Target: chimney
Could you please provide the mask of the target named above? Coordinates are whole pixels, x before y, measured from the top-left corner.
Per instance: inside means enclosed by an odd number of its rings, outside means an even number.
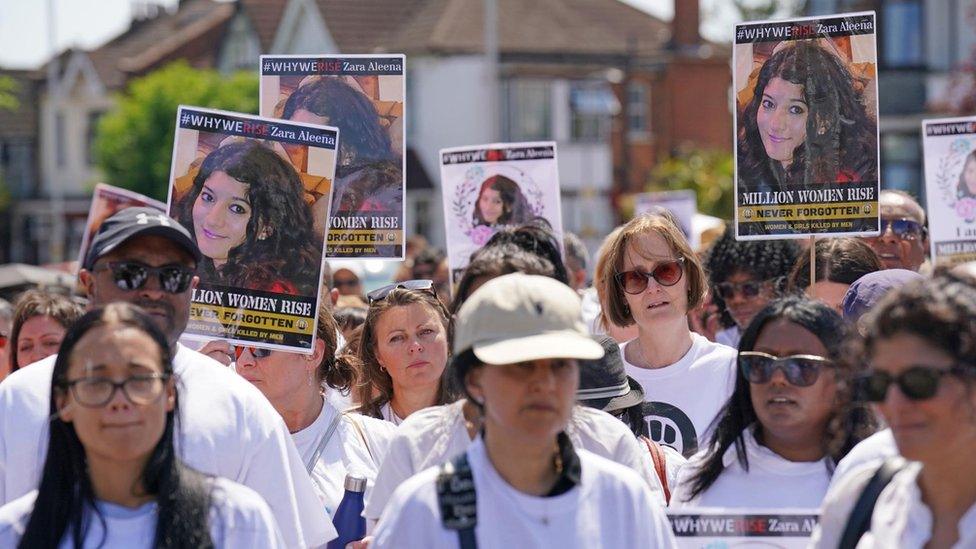
[[[674,0],[674,15],[672,23],[672,43],[674,48],[679,50],[688,48],[697,47],[700,43],[699,24],[700,26],[700,11],[699,0]]]

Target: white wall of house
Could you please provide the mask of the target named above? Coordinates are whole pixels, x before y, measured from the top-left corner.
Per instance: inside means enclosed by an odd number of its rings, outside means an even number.
[[[338,47],[327,27],[320,11],[313,0],[291,0],[285,8],[269,53],[276,54],[330,54],[339,53]],[[350,53],[363,53],[361,52],[346,52]]]

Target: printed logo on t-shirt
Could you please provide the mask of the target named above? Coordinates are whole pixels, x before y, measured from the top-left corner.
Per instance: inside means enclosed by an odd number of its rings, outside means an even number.
[[[659,444],[671,447],[686,457],[693,455],[698,450],[698,443],[697,434],[693,424],[689,417],[680,409],[671,404],[662,402],[644,402],[642,408],[649,438]]]

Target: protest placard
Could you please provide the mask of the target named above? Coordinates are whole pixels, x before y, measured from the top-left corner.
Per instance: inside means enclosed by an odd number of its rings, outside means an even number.
[[[190,231],[204,256],[198,268],[200,283],[193,292],[189,322],[184,335],[192,339],[224,339],[240,344],[312,354],[316,326],[324,244],[324,232],[335,169],[338,132],[337,128],[258,117],[244,114],[181,106],[178,113],[168,201],[169,213]]]
[[[931,248],[931,259],[934,264],[947,266],[976,260],[976,117],[923,120],[922,125],[929,238]]]
[[[444,149],[440,150],[441,168],[441,184],[449,265],[452,281],[457,281],[469,262],[471,254],[479,249],[501,228],[542,220],[550,226],[562,247],[562,226],[560,202],[560,191],[555,142],[529,142],[525,143],[501,143]]]
[[[404,252],[405,118],[405,57],[401,54],[374,55],[262,55],[260,65],[260,112],[263,116],[339,127],[341,133],[330,217],[328,223],[327,258],[368,258],[402,260]]]
[[[162,212],[166,210],[166,205],[159,201],[129,190],[116,187],[103,183],[97,183],[94,189],[88,216],[79,251],[78,258],[79,265],[84,265],[91,241],[105,219],[126,208],[144,206],[156,208]]]
[[[639,193],[635,198],[635,206],[634,211],[635,217],[642,214],[655,212],[656,208],[662,208],[670,212],[676,219],[680,228],[693,249],[698,249],[700,242],[699,234],[695,229],[695,217],[697,213],[697,198],[694,190],[676,190],[674,191],[663,191]]]
[[[877,234],[879,223],[878,201],[879,171],[877,64],[875,13],[865,12],[775,21],[747,22],[734,25],[733,82],[736,98],[735,127],[735,208],[736,238],[743,239],[801,238],[815,235],[864,236]]]
[[[792,549],[807,548],[810,537],[819,520],[816,510],[786,510],[686,508],[668,512],[668,517],[679,549],[710,549],[730,547],[741,548]]]

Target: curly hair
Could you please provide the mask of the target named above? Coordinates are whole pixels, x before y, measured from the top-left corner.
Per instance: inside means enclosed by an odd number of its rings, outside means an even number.
[[[569,281],[569,276],[564,263],[561,248],[551,227],[545,219],[538,218],[517,227],[509,227],[496,232],[483,247],[487,248],[505,243],[512,243],[529,253],[548,260],[553,266],[555,271],[552,277],[561,282],[568,285]]]
[[[738,134],[738,176],[745,189],[761,188],[764,184],[777,188],[790,188],[813,183],[835,182],[842,173],[846,179],[858,181],[877,181],[877,147],[876,124],[867,114],[862,89],[864,83],[857,80],[838,57],[811,41],[803,40],[784,48],[772,55],[761,67],[751,100],[741,113],[742,124]],[[803,97],[808,109],[805,141],[794,150],[793,160],[787,170],[778,162],[771,161],[765,150],[758,126],[757,117],[767,85],[775,77],[803,87]]]
[[[740,342],[739,351],[753,351],[763,329],[773,321],[784,319],[813,333],[828,351],[828,358],[834,361],[837,392],[832,414],[823,433],[822,444],[825,453],[836,463],[848,453],[852,447],[878,429],[873,413],[855,401],[852,380],[861,368],[859,364],[840,360],[840,349],[849,331],[849,326],[838,313],[823,303],[796,296],[773,301],[758,313],[744,333]],[[735,390],[717,417],[713,436],[705,452],[702,463],[692,478],[691,499],[706,491],[718,478],[724,470],[723,456],[734,443],[737,460],[746,471],[749,467],[744,436],[745,430],[759,421],[751,400],[751,386],[740,368],[736,368]],[[761,439],[761,431],[755,434]]]
[[[296,293],[303,295],[316,295],[322,252],[314,243],[318,240],[314,235],[312,211],[303,199],[304,189],[299,175],[291,165],[269,148],[254,140],[246,140],[228,144],[213,151],[205,158],[191,188],[175,207],[174,216],[196,238],[193,217],[193,208],[207,180],[214,172],[221,171],[247,186],[247,199],[251,209],[244,242],[229,251],[226,264],[217,269],[211,258],[203,257],[198,272],[205,281],[247,288],[269,290],[282,280],[294,285]]]
[[[362,414],[382,419],[381,408],[392,399],[394,390],[392,378],[386,370],[382,368],[377,355],[377,340],[376,327],[383,314],[396,307],[403,307],[415,304],[421,304],[434,311],[440,320],[447,335],[448,345],[451,341],[453,325],[450,314],[444,305],[434,293],[422,290],[408,290],[400,288],[392,290],[384,299],[372,303],[368,310],[366,319],[361,329],[358,351],[358,358],[362,364],[361,369],[361,377],[356,387],[356,392]],[[454,401],[454,395],[445,365],[445,371],[441,376],[441,380],[436,399],[435,405],[447,404]],[[449,355],[446,364],[450,363]]]
[[[479,280],[494,278],[516,272],[546,276],[555,278],[555,268],[549,259],[530,252],[510,241],[487,247],[483,248],[474,253],[458,284],[451,307],[451,313],[455,314],[470,295],[475,282]]]
[[[398,158],[397,154],[393,151],[389,135],[379,122],[380,117],[374,105],[367,96],[357,90],[338,77],[322,77],[299,87],[287,99],[283,108],[282,118],[290,121],[297,110],[301,109],[325,118],[329,124],[339,128],[341,137],[339,143],[339,164],[343,165],[367,163],[378,160],[389,160]]]
[[[327,299],[319,304],[316,337],[323,341],[325,347],[323,357],[316,371],[317,381],[342,392],[348,392],[355,384],[361,365],[356,357],[348,354],[341,354],[337,348],[338,344],[338,325],[331,311]]]
[[[18,370],[18,346],[17,341],[24,324],[33,317],[46,316],[52,318],[66,330],[85,313],[83,307],[64,295],[36,289],[26,291],[19,296],[15,305],[9,337],[10,350],[8,355],[11,372]]]
[[[532,219],[533,214],[528,202],[517,183],[511,179],[502,175],[495,175],[486,179],[482,184],[475,202],[472,217],[473,225],[508,225],[528,222]],[[494,223],[490,223],[485,220],[480,208],[480,199],[489,188],[498,192],[503,203],[503,211],[501,215]]]
[[[809,253],[800,254],[788,280],[788,289],[795,292],[802,292],[813,283],[823,281],[851,284],[866,274],[881,270],[883,266],[874,250],[862,240],[857,238],[843,237],[817,240],[815,244],[815,259],[816,265],[815,280],[810,281],[810,260]]]

